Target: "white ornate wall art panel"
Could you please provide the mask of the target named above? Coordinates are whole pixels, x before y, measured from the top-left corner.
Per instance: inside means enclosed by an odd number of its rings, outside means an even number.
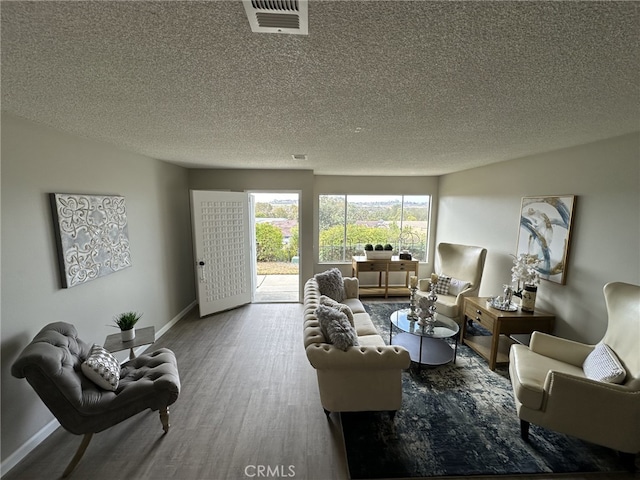
[[[111,195],[88,195],[52,193],[51,199],[60,264],[62,284],[63,288],[69,288],[121,270],[131,265],[126,209],[124,197]]]

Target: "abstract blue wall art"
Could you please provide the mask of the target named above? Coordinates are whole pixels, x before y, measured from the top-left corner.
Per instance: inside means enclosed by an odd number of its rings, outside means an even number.
[[[87,195],[52,193],[50,196],[60,264],[62,286],[67,289],[123,269],[131,265],[125,197],[110,195]]]
[[[523,253],[535,255],[541,260],[537,268],[541,278],[560,284],[566,284],[567,262],[576,197],[571,195],[524,197],[522,201],[519,228],[516,256]]]

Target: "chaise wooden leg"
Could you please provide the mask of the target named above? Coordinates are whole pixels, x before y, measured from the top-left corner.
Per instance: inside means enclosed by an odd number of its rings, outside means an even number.
[[[165,434],[168,432],[170,426],[169,421],[169,411],[168,407],[164,407],[159,410],[159,414],[160,418]]]
[[[526,421],[522,420],[520,420],[521,432],[521,438],[526,441],[530,440],[529,439],[529,431],[530,423]]]
[[[84,436],[74,456],[71,461],[66,468],[62,475],[62,478],[66,478],[74,469],[77,465],[85,452],[92,438],[93,433],[88,433],[84,435]]]

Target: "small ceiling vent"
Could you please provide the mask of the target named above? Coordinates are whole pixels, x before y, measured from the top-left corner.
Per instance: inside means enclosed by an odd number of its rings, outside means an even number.
[[[308,35],[308,0],[242,0],[252,31],[258,33],[272,33]]]

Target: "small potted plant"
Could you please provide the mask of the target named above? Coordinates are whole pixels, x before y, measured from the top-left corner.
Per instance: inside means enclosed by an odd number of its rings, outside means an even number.
[[[122,313],[114,317],[114,322],[116,326],[120,328],[123,341],[129,341],[135,339],[135,325],[141,317],[143,315],[132,311],[128,312]]]

